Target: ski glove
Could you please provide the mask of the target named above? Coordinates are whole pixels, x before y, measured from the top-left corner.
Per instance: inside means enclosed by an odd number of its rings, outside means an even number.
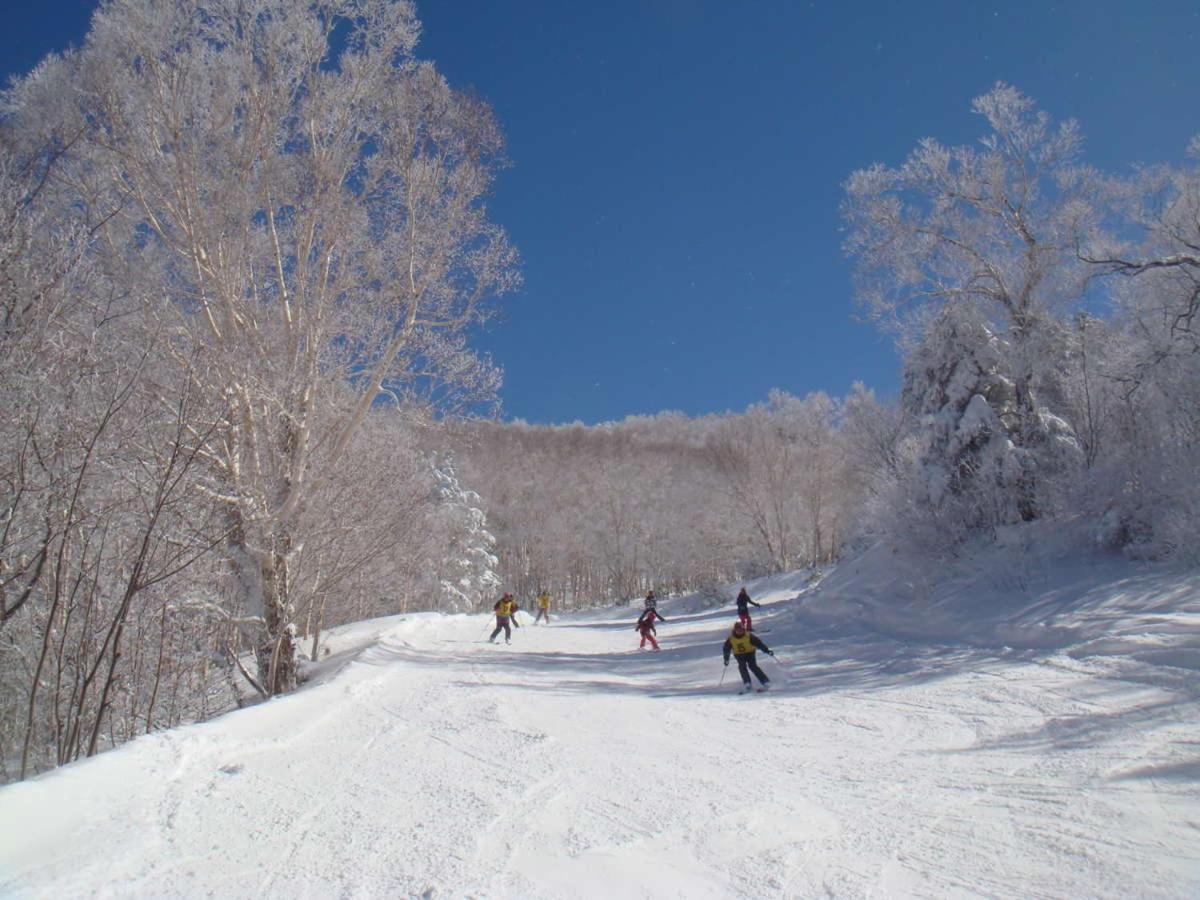
[[[768,650],[766,651],[769,656],[774,657],[775,655],[773,651]]]

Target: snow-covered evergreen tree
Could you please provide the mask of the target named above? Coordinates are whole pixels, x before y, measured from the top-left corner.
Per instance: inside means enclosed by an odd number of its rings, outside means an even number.
[[[486,515],[480,495],[462,486],[457,475],[453,453],[434,457],[432,464],[438,496],[441,502],[440,519],[446,534],[445,553],[434,565],[440,608],[452,612],[462,612],[480,609],[502,583],[496,572],[499,562],[494,552],[495,538],[486,528]]]
[[[907,487],[914,507],[945,518],[959,534],[1029,518],[1031,509],[1041,506],[1038,495],[1049,491],[1043,483],[1081,455],[1070,425],[1034,402],[1032,414],[1026,414],[1006,365],[1012,354],[1008,342],[973,307],[945,307],[928,327],[923,340],[907,359],[902,399],[909,414],[918,422],[916,471]]]
[[[919,425],[917,471],[913,487],[917,503],[938,510],[954,502],[973,526],[988,520],[1013,518],[1016,508],[984,510],[984,498],[1003,504],[1002,495],[1019,481],[1022,467],[1020,456],[1006,434],[1000,413],[1012,402],[1012,383],[1001,374],[1001,339],[968,310],[949,308],[933,322],[923,342],[910,356],[906,364],[902,400]]]

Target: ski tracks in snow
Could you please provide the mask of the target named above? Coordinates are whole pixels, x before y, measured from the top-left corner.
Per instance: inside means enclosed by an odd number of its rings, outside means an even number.
[[[477,643],[482,618],[422,616],[399,622],[335,677],[298,693],[200,725],[146,738],[92,761],[5,790],[0,829],[27,824],[0,862],[0,892],[13,895],[502,898],[609,898],[1186,897],[1200,885],[1194,850],[1200,826],[1200,737],[1195,670],[1152,670],[1128,660],[980,656],[958,651],[907,659],[903,646],[864,647],[851,635],[779,641],[789,663],[766,696],[735,697],[730,683],[717,690],[723,625],[704,613],[675,615],[661,630],[663,652],[638,654],[625,624],[599,613],[515,633],[513,647]]]

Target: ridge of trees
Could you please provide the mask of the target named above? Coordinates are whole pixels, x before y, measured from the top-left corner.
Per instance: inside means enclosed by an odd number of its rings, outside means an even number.
[[[688,418],[674,412],[594,426],[537,426],[480,422],[454,426],[450,438],[461,445],[464,476],[488,502],[488,525],[496,535],[501,579],[520,596],[532,596],[544,588],[570,605],[628,601],[651,587],[676,591],[831,561],[838,556],[846,533],[854,533],[861,489],[852,467],[859,456],[843,439],[843,420],[848,415],[855,429],[861,418],[878,413],[878,404],[866,389],[858,386],[848,406],[819,393],[800,399],[779,391],[742,413]]]

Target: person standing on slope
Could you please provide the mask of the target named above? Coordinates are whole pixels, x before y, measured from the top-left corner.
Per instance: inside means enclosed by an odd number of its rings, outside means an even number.
[[[750,605],[759,607],[761,605],[751,600],[745,587],[743,585],[736,599],[739,619],[746,631],[752,631],[753,629],[750,615],[748,609]]]
[[[644,602],[644,609],[649,610],[656,609],[657,599],[654,591],[652,588],[646,596]]]
[[[644,649],[648,640],[655,651],[660,649],[655,637],[655,621],[666,621],[652,606],[643,611],[634,628],[640,632],[641,638],[639,649]]]
[[[515,616],[519,606],[510,593],[506,593],[493,606],[497,622],[496,627],[489,638],[489,642],[494,642],[501,630],[505,632],[506,643],[511,643],[511,637],[510,618],[513,626],[518,627]]]
[[[731,653],[735,656],[743,683],[742,693],[748,692],[752,686],[750,674],[753,673],[758,679],[761,685],[758,690],[762,692],[768,689],[769,679],[758,666],[756,660],[756,649],[760,649],[772,658],[775,654],[755,635],[747,630],[744,624],[739,620],[733,627],[731,634],[725,641],[723,647],[724,665],[728,667]]]
[[[549,616],[548,611],[550,603],[550,596],[548,592],[543,590],[537,598],[538,613],[534,623],[535,625],[544,618],[546,623],[549,624]]]

